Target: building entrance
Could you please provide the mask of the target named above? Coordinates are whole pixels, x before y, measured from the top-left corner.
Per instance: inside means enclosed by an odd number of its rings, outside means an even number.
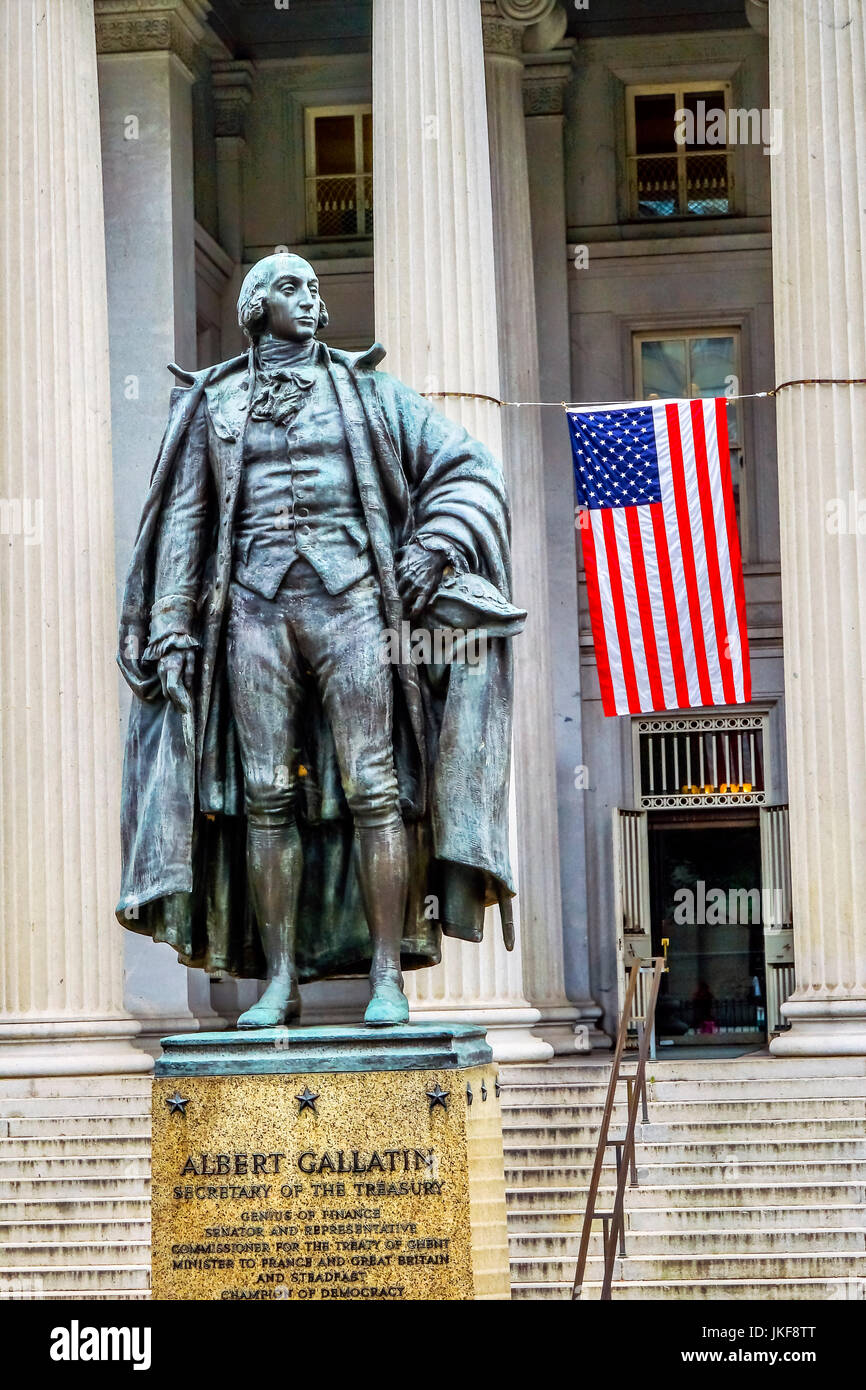
[[[666,954],[668,971],[663,977],[656,1017],[657,1038],[682,1044],[721,1045],[759,1043],[767,1037],[767,1010],[760,830],[757,812],[648,815],[648,857],[652,954]]]

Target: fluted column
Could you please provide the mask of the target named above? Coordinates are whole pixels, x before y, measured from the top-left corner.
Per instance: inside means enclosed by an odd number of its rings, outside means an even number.
[[[559,1050],[573,1050],[578,1012],[565,996],[555,745],[543,449],[540,410],[530,405],[502,411],[503,457],[512,502],[514,589],[516,601],[530,612],[526,632],[515,644],[514,770],[521,863],[521,908],[524,985],[528,999],[541,1010],[545,1033]],[[483,29],[491,175],[501,392],[509,401],[539,401],[539,370],[531,220],[523,96],[523,45],[527,22],[550,16],[549,0],[482,0]]]
[[[29,1076],[147,1070],[151,1059],[130,1044],[137,1026],[122,1008],[122,932],[113,915],[118,876],[119,750],[115,667],[114,557],[105,266],[93,0],[17,0],[0,8],[0,61],[7,118],[2,127],[0,235],[2,314],[2,572],[0,586],[0,1076]]]
[[[237,322],[236,306],[244,271],[243,163],[246,148],[246,119],[253,92],[254,64],[243,60],[222,61],[212,63],[212,85],[214,105],[219,239],[221,246],[235,265],[223,297],[223,356],[227,358],[233,351],[242,352],[244,344]]]
[[[863,707],[866,664],[866,537],[851,524],[849,500],[866,497],[866,387],[830,385],[788,387],[777,398],[785,669],[796,990],[782,1011],[793,1028],[771,1045],[777,1055],[866,1055],[866,718]],[[866,377],[866,295],[864,289],[866,146],[866,43],[863,4],[854,0],[770,0],[770,101],[781,113],[781,148],[772,162],[773,260],[777,381],[817,377]]]
[[[546,520],[550,666],[559,844],[559,862],[565,990],[578,1012],[580,1044],[608,1047],[611,1040],[597,1027],[602,1010],[591,996],[586,880],[586,858],[583,779],[578,772],[588,762],[583,748],[576,543],[573,515],[574,486],[564,413],[555,407],[540,410]],[[570,333],[564,145],[564,108],[566,93],[574,73],[573,39],[550,53],[527,53],[524,39],[523,76],[527,177],[530,208],[537,330],[539,399],[550,401],[569,399],[571,388]]]
[[[457,390],[499,398],[500,389],[491,192],[480,9],[466,0],[374,0],[373,36],[375,263],[376,332],[388,348],[390,370],[420,391]],[[486,1022],[495,1053],[502,1061],[540,1059],[551,1055],[551,1046],[529,1032],[541,1016],[525,999],[520,948],[523,924],[517,923],[518,945],[513,953],[504,952],[495,913],[489,913],[482,946],[446,940],[442,966],[409,977],[413,1016]],[[451,400],[441,402],[442,407],[501,457],[502,441],[498,406],[484,400]],[[512,848],[519,881],[523,870],[512,797]]]
[[[176,383],[165,367],[172,360],[193,371],[197,367],[193,131],[191,88],[199,66],[207,5],[204,0],[91,0],[96,19],[109,315],[117,577],[121,585],[129,560],[153,463],[163,434],[171,389]],[[125,937],[125,1003],[141,1024],[145,1043],[154,1052],[160,1035],[197,1029],[206,995],[170,946],[130,932]],[[121,724],[125,730],[130,695],[121,687]],[[212,1027],[215,1015],[205,1007],[203,1023]]]

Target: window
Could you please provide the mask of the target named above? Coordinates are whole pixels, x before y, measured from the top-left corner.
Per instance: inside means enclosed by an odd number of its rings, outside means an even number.
[[[307,236],[315,239],[368,237],[372,235],[372,115],[370,106],[310,108],[306,112],[306,184]]]
[[[739,335],[730,329],[712,330],[703,329],[693,334],[651,332],[634,335],[636,396],[643,400],[724,397],[739,380]],[[732,483],[738,524],[742,543],[741,500],[743,493],[743,465],[742,432],[739,401],[731,400],[727,408]]]
[[[633,722],[637,806],[642,810],[712,808],[721,810],[766,803],[768,784],[765,768],[765,750],[768,721],[767,714],[726,714],[720,711],[709,717],[691,714],[643,717]]]
[[[630,217],[644,219],[725,215],[731,212],[732,185],[727,115],[730,94],[728,84],[711,85],[696,83],[671,88],[637,87],[627,88],[628,116]]]

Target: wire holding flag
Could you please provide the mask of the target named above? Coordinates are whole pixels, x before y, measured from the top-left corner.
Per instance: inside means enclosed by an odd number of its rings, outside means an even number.
[[[751,688],[744,588],[730,466],[725,398],[649,402],[568,411],[590,613],[603,708],[606,716],[750,702]]]

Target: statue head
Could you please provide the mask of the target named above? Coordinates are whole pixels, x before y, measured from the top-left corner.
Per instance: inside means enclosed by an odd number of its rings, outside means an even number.
[[[277,253],[264,258],[255,264],[244,279],[238,299],[238,321],[248,339],[254,344],[265,332],[284,340],[301,343],[311,340],[328,322],[327,310],[319,294],[318,278],[312,266],[301,257],[290,253]]]

